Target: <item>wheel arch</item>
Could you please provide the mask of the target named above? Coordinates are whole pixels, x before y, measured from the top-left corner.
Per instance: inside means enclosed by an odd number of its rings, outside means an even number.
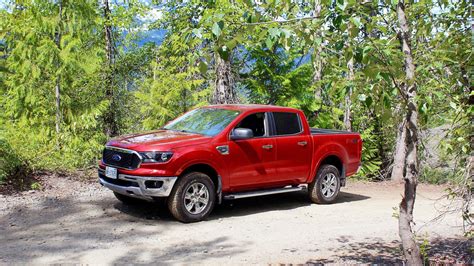
[[[322,157],[323,159],[320,160],[317,165],[312,176],[312,178],[311,182],[317,178],[317,175],[319,170],[323,165],[327,164],[335,166],[338,170],[340,175],[341,185],[341,186],[345,186],[346,177],[345,174],[345,166],[344,161],[340,155],[334,153],[330,153]]]
[[[344,169],[344,164],[342,160],[336,155],[328,155],[322,160],[320,162],[317,168],[319,169],[321,166],[327,164],[335,166],[338,170],[341,177],[341,178],[343,177]]]
[[[182,176],[188,173],[193,172],[199,172],[208,175],[215,186],[217,195],[218,203],[221,203],[222,197],[222,184],[221,177],[218,172],[214,167],[209,164],[201,162],[197,162],[187,166],[183,169],[179,175],[180,176]]]

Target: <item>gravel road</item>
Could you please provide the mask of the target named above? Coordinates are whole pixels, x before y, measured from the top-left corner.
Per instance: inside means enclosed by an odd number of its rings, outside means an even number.
[[[191,224],[183,224],[174,220],[164,206],[151,204],[135,207],[126,206],[116,200],[112,193],[94,182],[75,181],[68,178],[52,177],[46,179],[45,190],[0,196],[0,264],[23,263],[33,264],[54,263],[108,264],[141,263],[180,264],[233,264],[334,263],[401,262],[397,221],[392,215],[401,198],[402,185],[390,183],[369,183],[349,181],[347,187],[343,188],[338,202],[331,205],[310,204],[305,194],[300,192],[232,201],[216,208],[207,221]],[[457,213],[448,214],[441,219],[432,221],[444,207],[452,203],[443,198],[445,186],[419,185],[415,211],[416,230],[419,236],[430,241],[430,254],[447,255],[466,261],[465,253],[469,245],[462,237],[462,221]]]

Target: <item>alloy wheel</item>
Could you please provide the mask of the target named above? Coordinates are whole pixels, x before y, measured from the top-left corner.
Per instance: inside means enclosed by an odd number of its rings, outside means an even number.
[[[332,173],[329,173],[324,176],[322,181],[321,184],[321,191],[323,195],[325,198],[329,198],[333,196],[336,192],[337,184],[336,176]]]
[[[203,184],[198,182],[190,185],[187,189],[185,193],[184,202],[185,207],[188,212],[192,214],[200,214],[207,206],[209,202],[209,189]]]

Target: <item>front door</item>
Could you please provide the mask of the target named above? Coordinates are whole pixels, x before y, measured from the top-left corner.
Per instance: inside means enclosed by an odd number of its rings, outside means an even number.
[[[265,183],[269,180],[273,180],[276,176],[275,161],[276,163],[276,148],[274,139],[269,136],[268,115],[265,113],[253,113],[242,119],[242,121],[234,128],[247,128],[252,130],[253,134],[253,138],[241,140],[229,140],[229,154],[228,158],[231,189],[255,189],[260,188],[261,184]]]

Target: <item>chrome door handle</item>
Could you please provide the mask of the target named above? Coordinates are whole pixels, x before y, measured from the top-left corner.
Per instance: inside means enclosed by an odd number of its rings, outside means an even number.
[[[267,145],[262,145],[262,148],[265,149],[269,150],[273,148],[273,145],[269,144]]]
[[[306,146],[307,145],[307,141],[300,141],[296,143],[300,146]]]

